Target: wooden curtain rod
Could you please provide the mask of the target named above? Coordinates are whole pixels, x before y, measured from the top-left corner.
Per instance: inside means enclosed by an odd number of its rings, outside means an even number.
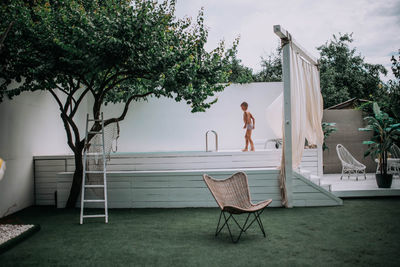
[[[318,60],[304,49],[303,47],[296,42],[289,32],[279,25],[273,25],[274,33],[280,37],[281,41],[285,44],[290,42],[301,56],[312,64],[318,66]]]

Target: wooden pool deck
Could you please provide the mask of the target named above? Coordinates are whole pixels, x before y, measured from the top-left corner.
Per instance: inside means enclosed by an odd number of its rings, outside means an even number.
[[[331,192],[338,197],[367,197],[390,196],[400,196],[400,180],[399,176],[394,176],[391,189],[378,188],[375,178],[375,173],[367,173],[367,179],[365,180],[363,176],[360,176],[358,182],[355,177],[356,176],[351,176],[349,180],[345,175],[341,181],[340,178],[341,174],[324,174],[321,180],[321,185],[331,185]]]

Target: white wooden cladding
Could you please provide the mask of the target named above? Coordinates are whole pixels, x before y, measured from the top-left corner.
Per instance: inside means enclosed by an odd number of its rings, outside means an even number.
[[[236,171],[230,171],[206,170],[204,171],[195,171],[174,173],[170,172],[137,173],[131,172],[129,176],[109,175],[108,184],[108,196],[110,208],[130,208],[135,207],[139,208],[148,207],[158,208],[179,207],[216,207],[215,202],[202,179],[202,174],[206,173],[218,179],[224,179],[231,175]],[[280,206],[280,198],[277,180],[278,174],[277,170],[249,170],[245,170],[249,178],[249,183],[253,201],[260,201],[268,198],[272,198],[275,206]],[[59,175],[57,191],[58,193],[58,207],[64,207],[68,196],[71,183],[72,175],[67,173]],[[91,197],[96,198],[93,192]],[[97,207],[94,203],[91,207]]]
[[[261,151],[244,153],[240,152],[181,152],[129,153],[113,154],[107,168],[111,172],[115,173],[109,176],[109,185],[110,207],[164,207],[180,207],[186,203],[192,203],[193,207],[203,207],[214,206],[214,202],[206,188],[201,176],[204,172],[224,179],[236,171],[246,169],[247,174],[253,170],[249,177],[252,192],[254,200],[263,200],[269,195],[274,200],[273,205],[278,206],[280,205],[276,168],[280,161],[281,150],[267,150]],[[58,191],[59,205],[65,205],[65,200],[69,192],[69,185],[72,175],[56,175],[62,172],[74,172],[74,156],[61,155],[59,156],[42,156],[34,157],[35,167],[35,197],[36,205],[55,205],[55,191]],[[318,171],[318,154],[316,149],[307,149],[303,155],[302,168],[310,170],[315,175]],[[259,168],[271,168],[276,170],[264,170],[262,174],[255,174]],[[154,195],[153,204],[148,201],[147,195]],[[113,201],[120,198],[130,200],[128,205],[125,201]],[[150,172],[151,173],[133,173],[131,172]],[[262,177],[264,184],[258,181]],[[189,195],[191,199],[184,198]]]

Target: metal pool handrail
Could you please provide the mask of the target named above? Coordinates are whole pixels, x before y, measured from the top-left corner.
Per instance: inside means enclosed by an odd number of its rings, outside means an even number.
[[[215,137],[216,152],[217,150],[218,152],[218,135],[216,131],[212,130],[208,130],[206,133],[206,152],[210,152],[212,150],[208,150],[208,136],[209,132],[210,132],[214,133]]]

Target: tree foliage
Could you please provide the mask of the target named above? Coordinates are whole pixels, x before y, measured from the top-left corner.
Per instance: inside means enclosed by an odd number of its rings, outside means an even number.
[[[333,35],[333,39],[329,40],[323,45],[317,48],[320,52],[320,71],[321,89],[324,100],[324,106],[327,107],[340,103],[354,97],[362,99],[371,99],[376,93],[378,88],[381,84],[380,74],[386,75],[387,71],[382,65],[376,64],[370,64],[365,62],[363,57],[359,54],[355,48],[351,48],[350,45],[353,41],[352,34],[340,34],[339,36]]]
[[[395,78],[389,80],[387,84],[381,88],[381,90],[375,100],[377,101],[384,111],[388,113],[392,116],[400,123],[400,54],[397,59],[393,54],[391,60],[392,64],[391,69]]]
[[[276,51],[270,54],[265,57],[261,57],[261,64],[262,70],[255,74],[254,75],[254,80],[258,82],[278,82],[282,81],[282,50],[280,46],[276,48]]]
[[[253,76],[253,71],[251,68],[247,67],[242,64],[240,59],[239,59],[235,57],[231,60],[231,64],[230,68],[231,70],[231,74],[228,80],[232,83],[239,83],[241,84],[246,83],[250,83],[254,81]]]
[[[118,117],[106,119],[105,125],[124,119],[131,103],[145,99],[150,96],[173,98],[177,101],[184,101],[191,106],[192,112],[206,111],[216,100],[210,100],[214,93],[223,90],[229,78],[230,63],[236,52],[236,46],[225,50],[223,42],[216,48],[209,52],[204,49],[208,34],[202,9],[194,22],[189,18],[179,19],[175,17],[175,0],[159,3],[146,0],[63,0],[56,1],[46,0],[19,1],[15,0],[5,0],[0,5],[0,32],[4,32],[11,22],[13,26],[4,42],[1,61],[3,68],[0,75],[0,101],[5,97],[12,98],[24,92],[46,90],[53,96],[59,107],[60,115],[65,127],[69,146],[74,153],[76,169],[68,205],[74,206],[81,184],[82,161],[81,156],[84,145],[84,140],[76,124],[75,116],[80,105],[87,96],[91,95],[94,100],[92,110],[94,118],[99,118],[103,104],[112,103],[124,103],[124,108]],[[100,126],[97,122],[91,130],[96,131]],[[15,87],[8,87],[14,81],[18,82]]]

